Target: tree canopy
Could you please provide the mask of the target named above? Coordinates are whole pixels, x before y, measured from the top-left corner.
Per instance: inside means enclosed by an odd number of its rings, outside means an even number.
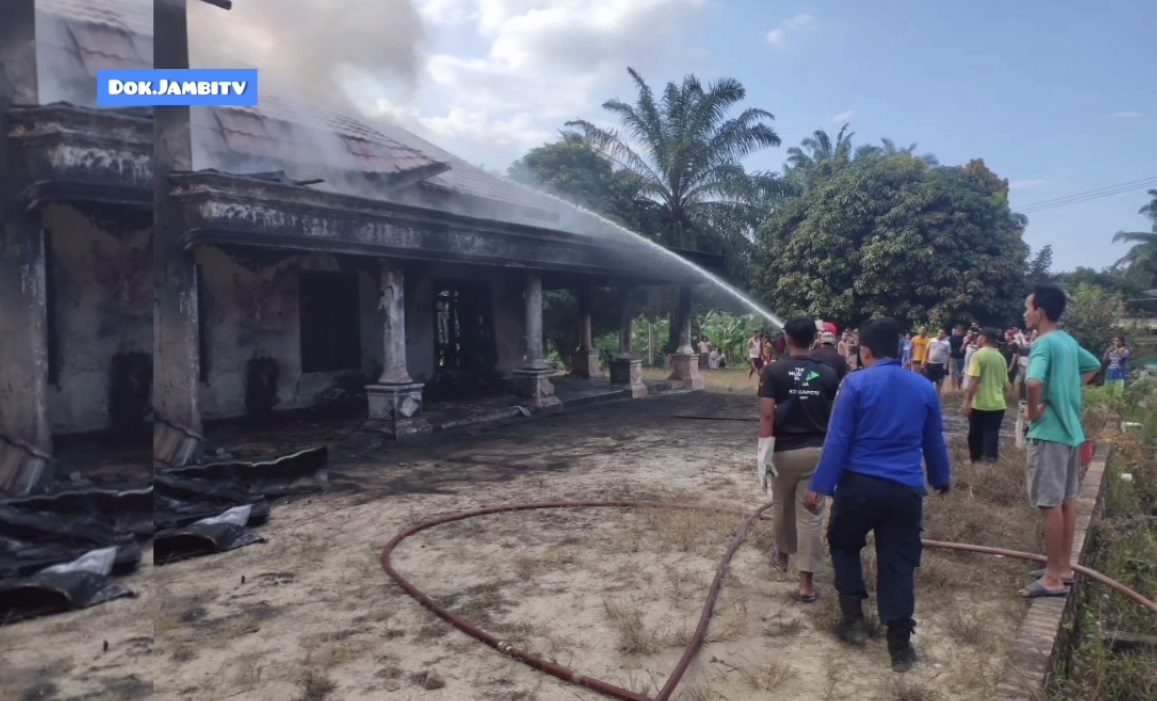
[[[809,190],[776,213],[760,233],[761,260],[754,273],[756,293],[775,310],[800,312],[850,325],[880,314],[912,323],[973,319],[1002,324],[1019,317],[1025,287],[1028,248],[1022,239],[1023,228],[1002,199],[997,177],[976,161],[964,167],[939,167],[907,154],[854,160],[831,175],[809,185]]]
[[[998,325],[1019,323],[1030,284],[1054,280],[1081,298],[1093,317],[1108,304],[1139,297],[1157,284],[1157,189],[1141,213],[1153,220],[1152,232],[1119,232],[1114,240],[1132,246],[1113,269],[1053,272],[1051,245],[1032,253],[1022,239],[1028,218],[1009,210],[1009,183],[978,158],[960,166],[942,166],[933,154],[918,153],[916,143],[902,148],[889,138],[858,146],[848,123],[833,135],[820,128],[787,151],[782,174],[748,170],[743,163],[749,155],[781,144],[768,110],[743,104],[747,93],[740,83],[727,77],[707,85],[692,75],[655,92],[636,70],[627,69],[637,93],[633,102],[611,99],[602,105],[618,122],[618,128],[603,128],[584,120],[569,121],[559,140],[532,150],[509,168],[511,178],[544,188],[668,246],[724,254],[733,280],[779,314],[806,313],[850,326],[877,315],[889,315],[909,324],[972,321]],[[651,313],[674,302],[650,304]]]

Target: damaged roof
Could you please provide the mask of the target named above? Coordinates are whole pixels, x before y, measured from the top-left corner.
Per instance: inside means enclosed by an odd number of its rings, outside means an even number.
[[[312,166],[366,175],[370,191],[354,183],[328,183],[327,188],[365,196],[394,199],[403,204],[455,212],[497,221],[542,226],[582,234],[605,229],[605,224],[575,207],[479,168],[400,127],[383,123],[371,125],[312,105],[262,94],[260,107],[199,108],[191,111],[196,138],[195,167],[238,173],[284,170],[304,179],[324,176],[308,169]],[[37,0],[41,103],[61,102],[95,107],[95,76],[98,69],[152,69],[152,3],[148,0]],[[388,194],[371,186],[381,183],[420,183],[420,188],[405,188]]]
[[[198,147],[211,163],[200,163],[197,167],[241,166],[241,170],[270,169],[293,163],[388,177],[414,174],[421,178],[449,170],[449,166],[392,139],[359,121],[314,107],[263,95],[260,108],[246,107],[208,108],[193,111],[194,126],[198,131]],[[95,106],[95,77],[99,69],[152,69],[152,5],[146,0],[38,0],[37,28],[40,62],[42,102],[62,101]]]

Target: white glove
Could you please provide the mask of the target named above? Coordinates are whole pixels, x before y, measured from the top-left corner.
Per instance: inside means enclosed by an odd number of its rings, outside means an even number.
[[[771,486],[771,479],[777,476],[778,474],[774,464],[774,456],[775,437],[768,437],[766,438],[759,438],[758,442],[757,465],[757,474],[761,490],[765,493],[769,493]]]

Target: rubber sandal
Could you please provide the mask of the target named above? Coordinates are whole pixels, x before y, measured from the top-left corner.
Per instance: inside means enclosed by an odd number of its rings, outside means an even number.
[[[1055,592],[1048,589],[1041,584],[1038,580],[1018,592],[1018,596],[1025,599],[1045,598],[1049,597],[1062,598],[1068,595],[1068,588]]]
[[[806,597],[801,594],[798,598],[801,603],[809,604],[814,603],[819,600],[820,596],[820,591],[818,588],[814,588],[813,593],[810,597]]]
[[[782,565],[778,561],[781,554],[775,547],[769,557],[769,561],[772,567],[777,571],[786,573],[787,569]]]
[[[1030,577],[1036,580],[1043,578],[1047,572],[1047,568],[1040,568],[1042,569],[1035,570],[1029,573]],[[1067,586],[1071,586],[1075,583],[1076,579],[1071,579],[1063,578],[1061,582]]]

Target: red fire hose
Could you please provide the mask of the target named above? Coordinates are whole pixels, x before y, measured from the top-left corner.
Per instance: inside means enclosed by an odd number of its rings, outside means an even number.
[[[409,526],[393,538],[384,548],[381,558],[383,569],[404,590],[422,605],[463,632],[493,648],[531,667],[560,679],[622,701],[669,701],[705,641],[710,621],[732,559],[754,525],[773,504],[768,503],[751,512],[722,506],[658,502],[613,501],[526,503],[492,507],[446,515]],[[654,697],[648,697],[598,679],[587,677],[573,670],[515,647],[443,607],[411,583],[394,568],[391,559],[394,550],[406,538],[433,527],[480,516],[519,511],[582,508],[642,508],[688,510],[703,510],[748,516],[733,537],[718,567],[693,637],[661,691]],[[1038,562],[1047,561],[1042,555],[982,546],[925,540],[925,547],[980,553]],[[1095,571],[1075,564],[1074,571],[1110,587],[1157,614],[1157,605],[1130,588]]]

